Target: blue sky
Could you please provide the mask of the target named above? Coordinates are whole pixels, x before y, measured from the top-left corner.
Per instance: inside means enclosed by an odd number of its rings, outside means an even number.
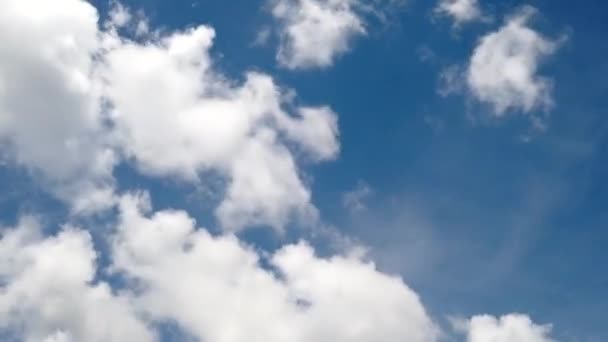
[[[74,176],[57,175],[48,162],[32,159],[18,129],[42,130],[46,128],[0,123],[2,146],[0,217],[8,232],[20,229],[19,218],[34,214],[45,228],[41,243],[64,230],[66,224],[81,227],[92,235],[99,262],[93,282],[106,282],[113,293],[138,303],[132,311],[162,326],[159,339],[168,340],[240,341],[205,332],[206,321],[199,323],[182,312],[140,304],[164,291],[138,296],[137,284],[157,288],[130,263],[117,261],[120,249],[133,237],[117,227],[139,224],[168,208],[184,211],[219,239],[234,232],[241,243],[257,250],[263,260],[258,269],[291,274],[288,266],[264,265],[266,252],[280,254],[284,247],[305,239],[321,258],[350,251],[351,245],[365,246],[367,253],[360,262],[374,261],[378,277],[397,274],[412,293],[417,294],[440,335],[368,335],[403,341],[536,342],[556,341],[593,342],[607,340],[608,284],[605,247],[608,242],[608,190],[605,184],[608,134],[606,74],[608,70],[607,5],[597,0],[576,6],[564,1],[478,1],[479,16],[456,24],[458,15],[438,11],[439,2],[417,0],[364,2],[344,1],[366,30],[348,37],[346,46],[326,62],[299,63],[293,51],[281,62],[279,45],[285,49],[288,20],[272,11],[281,2],[294,6],[302,1],[133,0],[116,3],[92,0],[100,18],[98,31],[140,46],[159,44],[163,37],[205,24],[216,32],[206,57],[213,62],[213,74],[229,81],[228,93],[247,82],[246,71],[269,75],[287,97],[286,111],[297,112],[303,107],[328,108],[337,120],[335,135],[314,135],[310,141],[298,135],[280,145],[296,163],[298,182],[270,206],[254,207],[259,216],[243,214],[239,195],[230,195],[230,184],[239,176],[231,160],[204,159],[171,164],[163,160],[182,153],[166,139],[167,155],[156,151],[152,142],[139,150],[137,137],[163,126],[131,128],[149,121],[123,121],[141,93],[129,97],[129,86],[112,88],[101,97],[124,114],[117,119],[100,110],[108,124],[100,135],[118,136],[120,147],[101,139],[117,156],[108,173],[98,174],[76,163]],[[545,83],[546,89],[532,96],[535,103],[527,108],[520,101],[530,94],[529,84],[513,92],[501,85],[472,83],[473,56],[482,46],[483,38],[503,29],[527,8],[537,11],[521,24],[543,38],[513,44],[511,52],[515,59],[548,41],[553,48],[532,57],[531,81]],[[30,308],[6,306],[6,312],[34,312],[39,321],[0,324],[0,334],[33,341],[70,341],[90,335],[69,329],[74,323],[56,319],[41,323],[40,304],[33,300]],[[473,318],[485,314],[500,318],[515,313],[529,316],[531,329],[551,324],[551,332],[510,335],[506,323],[486,336]],[[76,212],[73,201],[90,186],[109,185],[114,198],[98,208]],[[0,60],[0,90],[7,89],[14,83],[9,69],[32,68],[32,64],[17,64],[8,57]],[[131,191],[146,191],[152,204],[149,211],[142,209],[135,220],[126,214],[136,200],[128,199]],[[119,84],[130,67],[117,68],[121,55],[109,51],[107,81]],[[0,261],[0,289],[16,287],[18,275],[4,272]],[[129,23],[119,24],[110,11],[122,6],[132,14]],[[301,205],[316,207],[316,219],[294,219]],[[502,79],[509,64],[485,70],[490,80]],[[12,109],[18,115],[38,115],[17,112],[0,91],[0,117]],[[139,20],[148,24],[150,30],[138,36],[134,29]],[[310,190],[310,200],[297,202],[299,187]],[[233,214],[217,212],[232,197]],[[150,89],[148,101],[171,95]],[[273,191],[250,195],[257,202],[274,195]],[[296,210],[287,206],[288,220],[278,214],[294,198]],[[453,318],[468,320],[464,331],[453,325]],[[196,181],[181,173],[194,164]],[[0,257],[12,254],[5,236]],[[27,0],[26,10],[37,12],[37,0]],[[37,102],[49,101],[42,92],[30,94]],[[63,0],[57,6],[73,6],[81,0]],[[512,105],[503,112],[495,105],[504,100]],[[291,175],[271,173],[269,182]],[[449,83],[443,77],[449,70],[457,70]],[[118,43],[108,50],[116,52],[129,44]],[[161,140],[181,132],[159,132]],[[123,270],[109,276],[106,267]],[[10,47],[10,33],[0,37]],[[87,150],[79,156],[89,166]],[[132,83],[143,88],[143,77]],[[337,140],[340,153],[330,149]],[[278,169],[282,158],[270,164]],[[159,115],[174,115],[159,108]],[[174,93],[189,92],[180,86]],[[178,85],[168,78],[167,87]]]

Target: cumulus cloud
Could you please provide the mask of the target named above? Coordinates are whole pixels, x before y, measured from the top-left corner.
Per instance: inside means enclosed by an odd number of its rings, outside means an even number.
[[[401,279],[378,272],[372,263],[363,261],[354,253],[324,258],[318,257],[312,247],[304,242],[285,246],[272,254],[262,253],[242,243],[233,235],[212,236],[204,229],[196,227],[196,222],[186,212],[175,210],[153,211],[146,193],[125,195],[120,198],[118,223],[108,238],[111,249],[109,257],[111,275],[122,278],[120,289],[114,289],[97,275],[108,273],[96,264],[97,254],[88,232],[66,225],[56,235],[46,236],[36,218],[25,217],[13,228],[2,228],[0,242],[0,336],[31,342],[63,342],[82,341],[105,342],[136,341],[151,342],[160,339],[160,327],[167,323],[176,324],[183,333],[200,341],[227,342],[255,341],[274,342],[291,341],[357,341],[364,342],[387,341],[437,342],[441,335],[416,294]],[[512,314],[497,318],[486,315],[455,322],[455,328],[466,336],[468,342],[555,342],[550,338],[551,326],[536,325],[525,315]]]
[[[76,210],[83,210],[93,207],[106,206],[112,196],[111,171],[115,161],[114,153],[102,141],[102,118],[99,111],[100,101],[99,87],[93,75],[94,69],[93,56],[99,49],[96,9],[85,1],[61,0],[52,2],[36,0],[4,0],[0,13],[0,43],[3,47],[0,57],[0,86],[0,111],[0,147],[3,154],[7,155],[19,165],[27,168],[36,178],[49,187],[60,197],[72,201]]]
[[[354,40],[359,37],[367,35],[370,22],[375,22],[385,23],[409,1],[406,0],[267,0],[273,16],[278,22],[277,32],[279,37],[279,46],[276,57],[280,65],[289,69],[306,69],[323,68],[333,65],[335,60],[350,50]]]
[[[466,74],[466,79],[470,92],[475,99],[492,107],[495,116],[500,117],[511,110],[518,110],[528,113],[536,109],[548,109],[553,103],[551,92],[552,86],[551,80],[538,74],[539,65],[546,57],[554,53],[558,47],[558,43],[543,36],[529,27],[528,22],[536,12],[532,7],[526,7],[507,20],[506,24],[497,31],[488,34],[480,40],[472,55]]]
[[[535,324],[528,316],[519,314],[510,314],[499,318],[487,315],[476,316],[465,322],[458,324],[457,328],[466,334],[468,342],[555,342],[550,336],[551,326]]]
[[[66,227],[57,236],[43,237],[40,226],[34,218],[24,218],[16,228],[3,229],[0,241],[0,336],[11,337],[20,341],[37,342],[41,341],[50,342],[86,341],[97,342],[120,341],[153,341],[153,335],[148,328],[134,313],[126,298],[115,295],[107,283],[94,281],[97,270],[95,261],[97,256],[88,233],[72,227]]]
[[[115,128],[115,140],[128,157],[135,161],[141,172],[161,176],[176,176],[195,181],[201,172],[212,171],[224,176],[228,182],[225,198],[218,209],[217,215],[225,229],[238,230],[248,225],[267,224],[280,229],[294,216],[307,218],[315,216],[315,210],[310,203],[310,193],[299,177],[294,154],[287,147],[288,143],[299,146],[299,151],[315,160],[327,160],[335,157],[339,151],[336,114],[327,107],[292,107],[287,96],[268,75],[253,72],[246,74],[243,84],[232,82],[214,70],[209,52],[215,33],[210,27],[201,26],[196,28],[164,37],[158,41],[146,44],[124,41],[107,51],[103,72],[107,95],[114,107],[112,118]],[[286,112],[290,106],[294,114]]]
[[[352,40],[356,37],[366,34],[365,24],[356,9],[357,0],[272,0],[272,14],[280,23],[281,41],[277,57],[280,64],[291,69],[301,69],[330,66],[337,57],[348,51]]]
[[[133,293],[133,300],[138,309],[159,321],[174,321],[189,333],[204,341],[225,342],[254,341],[370,341],[436,341],[437,329],[428,316],[417,295],[399,279],[379,273],[373,265],[352,257],[337,256],[327,259],[318,258],[311,247],[304,243],[284,247],[270,256],[264,258],[269,266],[261,267],[261,256],[251,248],[243,245],[233,236],[212,237],[204,229],[196,229],[195,222],[186,213],[179,211],[163,211],[149,214],[149,204],[145,197],[125,196],[120,205],[121,216],[118,231],[113,244],[114,269],[125,274],[141,290]]]
[[[465,23],[482,19],[483,15],[479,5],[478,0],[441,0],[435,9],[435,12],[441,15],[450,16],[454,21],[454,26],[459,26]]]
[[[200,26],[187,30],[139,37],[137,42],[119,35],[119,28],[129,24],[133,17],[125,6],[115,3],[105,30],[99,30],[97,10],[83,0],[61,0],[51,6],[44,0],[6,0],[0,19],[0,43],[8,47],[0,55],[0,84],[12,84],[0,93],[0,139],[4,150],[13,155],[16,162],[39,174],[63,198],[80,210],[108,207],[114,204],[113,169],[121,161],[133,162],[141,172],[161,177],[173,176],[197,183],[202,173],[214,172],[226,180],[226,197],[216,213],[224,228],[237,231],[249,225],[271,225],[280,230],[293,218],[313,220],[317,212],[310,202],[310,191],[302,181],[297,164],[299,156],[318,161],[333,159],[339,151],[336,114],[329,107],[300,107],[292,104],[291,97],[266,74],[255,72],[246,73],[243,82],[231,80],[215,69],[210,52],[216,32],[209,26]]]
[[[324,341],[393,341],[432,342],[438,339],[438,331],[416,294],[398,278],[380,273],[372,263],[362,261],[353,255],[318,258],[311,246],[305,243],[286,246],[269,256],[243,244],[233,235],[213,236],[198,227],[187,213],[174,210],[152,212],[147,195],[128,195],[120,198],[118,225],[108,239],[111,246],[110,272],[124,280],[120,290],[112,289],[109,284],[97,279],[99,274],[107,273],[96,264],[97,253],[87,232],[67,225],[56,235],[45,237],[36,219],[24,218],[16,228],[3,228],[0,244],[0,336],[31,342],[88,341],[96,342],[155,341],[159,339],[159,327],[168,322],[174,323],[188,335],[203,341],[224,342],[257,341],[271,342]]]

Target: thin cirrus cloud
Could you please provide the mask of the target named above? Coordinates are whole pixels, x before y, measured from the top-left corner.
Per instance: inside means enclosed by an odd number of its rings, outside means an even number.
[[[353,190],[347,192],[343,194],[342,199],[342,203],[345,208],[351,213],[356,213],[361,212],[367,210],[367,206],[366,202],[373,193],[373,189],[369,185],[362,181],[360,181]]]

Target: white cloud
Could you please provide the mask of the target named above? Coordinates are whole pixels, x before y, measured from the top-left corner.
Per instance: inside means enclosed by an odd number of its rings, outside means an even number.
[[[111,171],[115,160],[113,152],[101,142],[102,120],[99,110],[99,88],[93,76],[92,55],[98,51],[97,11],[85,1],[66,0],[50,1],[30,0],[3,0],[0,15],[0,43],[3,47],[0,53],[0,83],[5,85],[0,93],[0,140],[3,154],[8,155],[19,165],[28,168],[40,182],[50,187],[59,197],[73,201],[75,210],[85,210],[91,207],[104,206],[111,198],[112,189]]]
[[[310,203],[310,192],[303,185],[297,174],[296,167],[290,154],[286,148],[276,144],[276,137],[272,131],[262,131],[252,138],[241,150],[232,162],[230,169],[232,181],[228,187],[224,201],[220,205],[217,211],[217,215],[224,228],[232,231],[240,229],[248,225],[268,224],[279,229],[292,219],[297,219],[307,221],[314,221],[317,217],[316,210]]]
[[[546,325],[538,325],[532,322],[528,316],[517,314],[510,314],[498,318],[486,315],[475,316],[456,328],[467,334],[467,342],[555,342],[550,336],[551,327]]]
[[[139,35],[138,42],[119,36],[120,28],[128,25],[138,33],[129,10],[116,1],[103,31],[99,28],[97,10],[83,0],[60,0],[52,5],[43,0],[5,0],[0,18],[0,43],[7,48],[0,53],[0,84],[12,84],[0,88],[0,137],[4,152],[13,155],[16,162],[41,175],[43,182],[80,212],[112,206],[115,202],[113,171],[115,165],[124,160],[133,161],[141,172],[163,177],[175,176],[196,182],[202,173],[213,172],[226,179],[227,196],[216,213],[226,229],[237,230],[253,224],[271,225],[280,230],[293,218],[314,219],[316,211],[310,202],[310,191],[300,178],[296,159],[305,156],[315,161],[333,159],[339,151],[336,113],[327,107],[296,107],[285,91],[276,85],[270,76],[256,72],[247,73],[242,82],[230,80],[214,68],[210,52],[215,34],[211,27],[200,26],[185,31]],[[139,24],[147,21],[138,14]]]
[[[159,321],[174,321],[189,333],[205,341],[224,342],[257,341],[303,341],[358,341],[362,342],[383,341],[436,341],[437,331],[415,293],[399,279],[379,273],[373,265],[352,257],[317,258],[309,245],[303,243],[284,247],[266,259],[271,266],[261,267],[259,254],[243,245],[233,236],[213,237],[204,230],[195,228],[195,223],[186,213],[179,211],[161,211],[150,215],[146,214],[149,205],[145,199],[128,196],[122,199],[120,223],[113,250],[115,268],[129,277],[140,291],[133,292],[133,301],[137,307]]]
[[[449,16],[454,20],[454,25],[459,26],[465,23],[482,19],[483,15],[479,5],[478,0],[441,0],[435,9],[436,13]]]
[[[310,203],[310,193],[299,177],[294,153],[286,146],[294,144],[305,154],[318,161],[334,158],[339,151],[336,114],[326,107],[292,107],[288,98],[269,76],[259,73],[248,73],[243,83],[232,82],[213,69],[213,62],[209,53],[215,33],[210,27],[202,26],[194,29],[170,35],[146,44],[124,41],[111,48],[106,55],[104,72],[107,95],[114,107],[113,121],[116,126],[116,142],[128,157],[134,160],[142,172],[160,176],[176,176],[195,181],[201,172],[214,171],[228,180],[226,197],[218,209],[217,215],[225,229],[238,230],[248,225],[269,224],[280,230],[293,217],[314,218],[315,209]],[[294,114],[286,112],[290,107]]]
[[[242,82],[231,80],[214,68],[210,51],[216,32],[205,26],[143,38],[138,43],[119,36],[116,30],[133,19],[117,8],[104,32],[95,8],[83,0],[2,0],[0,23],[0,137],[3,154],[7,154],[78,211],[110,206],[115,203],[113,168],[122,161],[129,160],[143,173],[164,177],[177,176],[197,183],[205,172],[215,172],[227,180],[225,197],[216,212],[225,229],[234,231],[253,224],[268,224],[280,229],[296,215],[307,219],[316,215],[308,187],[303,183],[296,163],[302,155],[316,161],[334,158],[339,151],[336,115],[327,107],[297,107],[268,74],[246,73]],[[127,289],[115,289],[98,278],[104,274],[97,264],[97,255],[89,233],[68,225],[55,235],[45,236],[35,220],[25,219],[13,229],[2,229],[0,243],[0,334],[28,342],[115,341],[155,341],[159,337],[153,323],[171,321],[203,341],[222,342],[258,341],[271,342],[345,341],[354,342],[389,341],[436,342],[439,333],[417,296],[401,279],[383,274],[355,255],[319,258],[307,243],[286,246],[269,256],[241,244],[234,235],[213,236],[196,226],[192,218],[180,210],[151,213],[144,199],[127,196],[120,199],[120,221],[112,241],[112,252],[108,257],[117,276],[127,276]],[[349,39],[366,31],[347,0],[302,1],[304,13],[274,12],[291,28],[283,43],[294,51],[287,54],[292,67],[327,65],[348,48]],[[518,324],[479,324],[472,319],[470,333],[489,327],[502,331]],[[300,35],[311,32],[322,41],[304,41]],[[309,48],[321,49],[317,57],[301,52]]]
[[[151,35],[158,35],[158,32],[150,32],[150,29],[148,19],[143,11],[139,10],[133,13],[131,9],[119,1],[117,0],[110,0],[109,3],[110,8],[108,12],[108,18],[102,25],[105,31],[116,35],[118,30],[138,38],[142,38]]]
[[[153,341],[153,335],[142,321],[137,318],[126,299],[113,294],[108,284],[94,282],[96,271],[96,253],[93,248],[89,234],[76,228],[67,227],[54,237],[43,237],[38,223],[33,218],[24,218],[16,228],[2,231],[0,242],[0,336],[13,336],[20,341],[37,342],[41,341],[52,342],[84,341],[97,342],[124,341]]]
[[[337,57],[348,51],[353,38],[367,34],[362,17],[356,12],[357,0],[271,0],[273,16],[280,21],[280,29],[281,41],[277,57],[280,64],[291,69],[300,69],[324,67],[330,66]]]
[[[31,342],[57,342],[90,341],[94,342],[157,341],[160,335],[159,325],[170,322],[200,341],[227,342],[262,341],[266,342],[349,341],[367,342],[384,341],[437,342],[441,333],[428,315],[417,295],[399,278],[380,273],[372,263],[363,261],[354,253],[324,258],[317,257],[312,247],[305,243],[285,246],[272,254],[258,252],[240,242],[235,235],[212,236],[183,211],[169,210],[153,212],[146,194],[124,196],[120,199],[118,227],[109,236],[111,251],[108,258],[113,276],[125,277],[119,296],[107,283],[96,279],[98,274],[106,274],[96,263],[97,253],[87,232],[65,225],[57,235],[44,236],[36,219],[24,217],[16,228],[3,229],[0,243],[0,336]],[[500,318],[484,315],[456,323],[454,328],[466,335],[468,342],[551,342],[550,327],[535,324],[525,315],[510,314]]]
[[[508,110],[520,110],[527,113],[537,109],[547,109],[554,103],[551,94],[552,83],[550,79],[537,75],[538,68],[543,59],[556,51],[558,44],[541,35],[527,26],[529,20],[536,13],[532,7],[526,7],[507,21],[505,25],[495,32],[489,33],[481,39],[472,56],[467,73],[467,83],[470,91],[474,98],[491,106],[496,117],[503,116]]]
[[[131,13],[128,8],[121,3],[117,1],[111,1],[111,8],[109,12],[109,21],[105,23],[107,27],[121,28],[127,25],[133,18]]]

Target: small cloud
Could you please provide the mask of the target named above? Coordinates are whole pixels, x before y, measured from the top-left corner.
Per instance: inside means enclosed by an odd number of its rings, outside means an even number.
[[[424,123],[429,126],[434,133],[439,133],[444,130],[446,125],[444,120],[441,118],[437,116],[429,115],[428,114],[424,116]]]
[[[452,65],[442,70],[439,76],[438,93],[443,97],[454,94],[466,93],[469,98],[489,109],[489,119],[500,119],[514,112],[526,113],[534,129],[545,130],[547,113],[554,105],[552,91],[554,83],[551,78],[538,74],[538,69],[545,59],[555,53],[564,38],[553,40],[530,28],[529,21],[538,12],[534,7],[526,6],[507,18],[505,24],[497,30],[482,37],[475,48],[467,65]],[[470,119],[477,119],[473,115]]]
[[[131,20],[132,16],[128,8],[117,1],[111,1],[110,4],[111,8],[108,15],[109,17],[108,21],[105,24],[106,28],[121,28],[126,26]]]
[[[469,320],[458,318],[451,318],[450,320],[455,331],[467,335],[467,342],[485,342],[489,341],[502,342],[555,342],[550,336],[551,330],[551,325],[536,325],[527,315],[517,314],[509,314],[501,317],[496,317],[488,315],[478,315],[473,317]]]
[[[521,11],[510,17],[504,25],[498,31],[492,32],[483,37],[474,51],[467,69],[467,84],[471,94],[476,100],[491,106],[496,117],[500,117],[510,110],[519,110],[528,113],[535,109],[548,109],[554,104],[551,92],[553,85],[552,80],[537,74],[538,67],[546,57],[554,54],[558,47],[559,43],[545,37],[529,27],[528,22],[538,12],[533,7],[524,7]]]
[[[135,35],[138,37],[143,37],[147,36],[150,32],[149,25],[147,18],[146,18],[142,16],[141,17],[135,26]]]
[[[277,61],[282,67],[293,70],[320,69],[332,66],[337,59],[350,51],[355,40],[368,34],[368,28],[375,22],[388,24],[396,13],[409,1],[407,0],[267,0],[270,11],[277,23],[276,33],[279,38],[279,45],[276,57]]]
[[[457,94],[462,92],[465,86],[464,79],[465,79],[465,75],[462,69],[459,65],[452,65],[445,68],[440,72],[439,77],[438,93],[443,97],[446,97],[450,95]]]
[[[454,26],[459,27],[463,24],[484,19],[483,18],[483,14],[480,8],[477,0],[441,0],[435,9],[435,14],[451,17],[454,21]]]
[[[120,2],[116,0],[110,2],[111,7],[108,15],[108,19],[102,24],[106,30],[114,31],[123,30],[137,37],[147,37],[150,33],[149,24],[148,19],[143,11],[140,10],[133,13],[131,9]]]
[[[364,21],[350,0],[323,1],[318,0],[291,1],[287,0],[273,0],[272,14],[280,23],[280,33],[281,39],[277,59],[280,64],[289,69],[306,69],[327,67],[331,65],[337,57],[349,51],[352,40],[356,37],[366,34]]]
[[[362,181],[359,181],[356,187],[351,191],[345,193],[342,198],[342,202],[344,207],[351,213],[358,213],[367,210],[367,206],[366,201],[373,193],[373,189],[366,183]]]
[[[253,46],[265,46],[268,42],[272,35],[272,30],[268,27],[264,27],[257,32],[255,37],[252,43]]]
[[[431,63],[437,60],[437,54],[427,45],[420,45],[416,50],[416,52],[421,62],[426,63]]]

